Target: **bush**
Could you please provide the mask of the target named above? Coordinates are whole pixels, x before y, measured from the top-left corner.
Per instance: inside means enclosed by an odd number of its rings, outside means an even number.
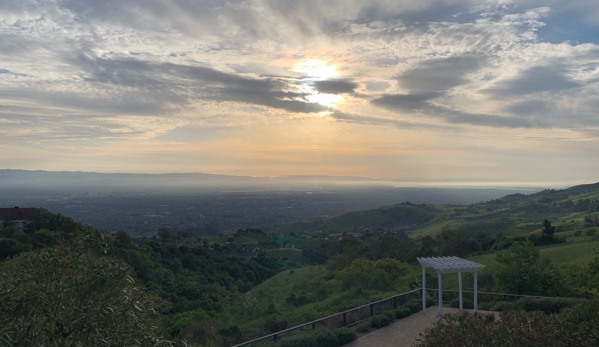
[[[355,328],[358,332],[362,333],[366,333],[370,331],[371,326],[371,322],[370,321],[366,321],[356,325]]]
[[[480,315],[464,312],[458,315],[447,314],[444,318],[443,323],[437,323],[435,327],[424,332],[420,341],[416,346],[423,347],[454,347],[471,346],[518,347],[543,346],[559,347],[580,346],[596,346],[599,339],[599,330],[597,330],[597,322],[599,318],[599,300],[591,300],[574,308],[568,308],[558,314],[545,314],[539,311],[527,312],[520,310],[514,310],[502,314],[500,319],[496,319],[491,315]]]
[[[411,300],[405,304],[405,307],[407,307],[414,313],[418,312],[422,310],[422,302],[419,300]]]
[[[281,347],[339,347],[340,345],[339,341],[336,334],[332,330],[321,328],[311,331],[303,331],[292,335],[288,338],[284,339],[281,343]]]
[[[514,308],[514,304],[510,302],[501,301],[501,302],[494,303],[496,304],[491,309],[492,311],[503,312],[510,310],[511,310]]]
[[[315,347],[317,346],[320,347],[339,347],[340,345],[337,336],[332,330],[326,329],[318,329],[319,331],[315,333],[316,337],[316,343]]]
[[[466,309],[473,309],[474,307],[473,301],[468,299],[463,299],[463,308]],[[459,308],[459,298],[457,298],[451,301],[451,307],[455,308]]]
[[[394,321],[395,319],[395,313],[392,311],[388,311],[383,314],[388,317],[391,321]]]
[[[430,298],[426,298],[426,307],[430,307],[436,305],[437,303],[436,301]]]
[[[516,306],[525,310],[526,311],[541,311],[545,313],[559,313],[565,308],[573,307],[577,305],[585,302],[586,300],[582,299],[566,298],[521,298],[516,304]]]
[[[582,230],[577,230],[576,232],[575,230],[574,236],[577,237],[581,236]]]
[[[585,235],[589,236],[593,236],[596,232],[596,229],[592,228],[594,229],[589,229],[585,231]]]
[[[354,341],[357,337],[356,333],[351,329],[346,327],[335,329],[333,331],[335,334],[337,338],[339,346],[342,346],[350,342]]]
[[[405,307],[401,307],[403,308],[399,308],[394,311],[396,319],[401,319],[409,316],[413,314],[413,313],[410,308]]]
[[[493,309],[494,303],[492,302],[479,302],[478,305],[478,309],[486,311],[490,311]]]
[[[391,319],[388,316],[384,315],[379,315],[371,318],[371,326],[374,328],[378,329],[387,326],[391,323]]]
[[[265,324],[265,328],[272,333],[275,333],[282,330],[287,329],[289,323],[285,320],[276,320],[274,321],[270,321]]]

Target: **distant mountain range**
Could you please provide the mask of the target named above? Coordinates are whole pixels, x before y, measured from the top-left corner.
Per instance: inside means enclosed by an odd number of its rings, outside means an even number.
[[[326,186],[385,186],[408,187],[447,187],[466,188],[470,187],[483,188],[535,188],[560,187],[555,183],[549,183],[545,185],[538,183],[521,183],[505,184],[490,180],[470,179],[461,179],[438,181],[394,178],[384,179],[377,179],[353,176],[327,176],[323,175],[305,176],[294,175],[290,176],[268,177],[235,176],[200,173],[172,173],[156,174],[134,173],[110,173],[25,170],[0,169],[0,189],[23,188],[55,189],[76,188],[120,188],[141,189],[145,188],[166,189],[229,189],[287,189]]]

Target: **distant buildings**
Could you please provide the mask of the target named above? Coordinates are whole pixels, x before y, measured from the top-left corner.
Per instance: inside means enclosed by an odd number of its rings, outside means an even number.
[[[35,220],[35,216],[39,213],[39,209],[29,208],[19,208],[17,205],[13,208],[0,208],[0,226],[8,224],[18,227],[24,231],[27,229],[27,225],[31,224]]]

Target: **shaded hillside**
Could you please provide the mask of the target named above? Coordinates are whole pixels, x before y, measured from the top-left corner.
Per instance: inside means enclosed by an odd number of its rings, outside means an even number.
[[[427,235],[435,235],[445,228],[462,230],[469,236],[473,237],[480,233],[495,235],[500,233],[505,236],[526,234],[540,230],[543,219],[553,220],[558,232],[573,230],[590,226],[589,218],[593,220],[599,215],[599,183],[577,186],[561,190],[545,190],[532,194],[513,194],[497,199],[470,205],[421,205],[403,204],[357,212],[352,212],[329,218],[308,222],[302,222],[268,228],[269,231],[279,234],[333,234],[346,232],[357,233],[403,231],[413,238],[418,239]]]
[[[331,234],[347,232],[367,232],[372,231],[405,230],[410,230],[416,227],[434,219],[436,215],[441,213],[442,209],[434,206],[428,205],[399,204],[365,211],[352,212],[329,218],[310,222],[303,222],[284,225],[267,228],[268,231],[279,234],[299,234],[304,233],[309,234],[316,233]]]

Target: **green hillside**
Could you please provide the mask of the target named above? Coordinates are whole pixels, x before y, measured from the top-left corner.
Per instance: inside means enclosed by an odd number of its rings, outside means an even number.
[[[425,223],[435,218],[435,216],[443,212],[443,208],[430,205],[413,205],[401,204],[364,211],[360,211],[347,213],[326,219],[307,222],[303,222],[265,228],[267,231],[279,234],[303,234],[321,233],[332,234],[336,233],[369,231],[398,229],[396,230],[409,230],[417,226]]]
[[[445,229],[454,229],[462,231],[472,238],[480,233],[495,235],[500,233],[505,236],[525,235],[540,230],[542,221],[548,218],[560,232],[585,228],[584,216],[599,216],[599,183],[577,186],[562,190],[545,190],[530,195],[518,194],[510,195],[494,200],[477,204],[460,206],[450,205],[421,205],[403,204],[363,211],[347,213],[326,219],[271,227],[265,229],[276,234],[313,234],[362,233],[397,231],[403,231],[415,240],[428,235],[433,236]]]

